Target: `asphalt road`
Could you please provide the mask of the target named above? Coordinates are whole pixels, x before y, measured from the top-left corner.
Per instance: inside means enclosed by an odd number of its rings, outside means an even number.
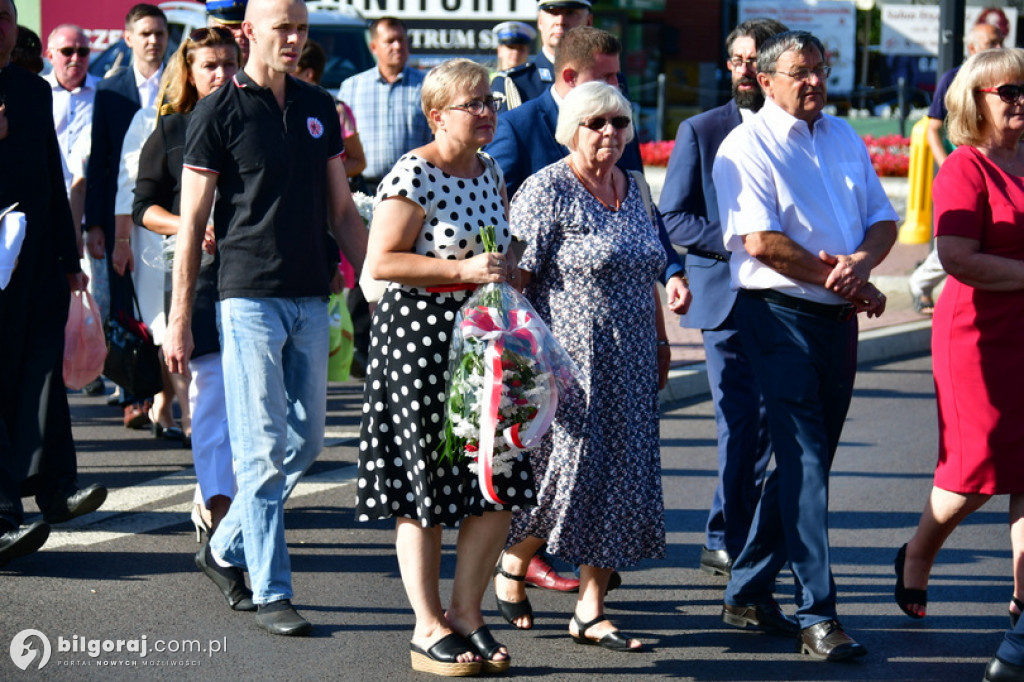
[[[316,626],[313,638],[277,638],[258,629],[252,615],[230,612],[217,591],[194,567],[195,538],[187,519],[192,487],[190,453],[120,427],[116,413],[99,399],[71,396],[82,483],[105,482],[113,494],[102,512],[61,526],[41,552],[0,569],[0,680],[185,679],[218,680],[430,680],[409,669],[408,641],[413,621],[397,571],[391,523],[357,524],[353,515],[355,440],[361,396],[355,383],[331,387],[327,448],[291,501],[287,521],[298,607]],[[538,621],[532,632],[519,632],[501,622],[488,591],[484,615],[513,654],[512,678],[553,682],[640,679],[725,680],[979,680],[1007,625],[1006,608],[1012,589],[1006,498],[998,498],[967,520],[940,555],[931,582],[929,617],[911,622],[893,604],[893,556],[913,530],[929,489],[935,454],[935,411],[929,357],[922,356],[860,369],[853,405],[832,476],[830,526],[843,624],[871,653],[849,664],[827,664],[796,655],[793,640],[737,631],[720,623],[722,581],[696,570],[706,511],[715,483],[714,422],[707,399],[666,406],[661,425],[669,556],[624,572],[624,586],[609,596],[608,613],[619,626],[651,645],[647,653],[625,655],[572,644],[566,632],[573,596],[530,590]],[[38,657],[22,672],[6,653],[13,638],[26,628],[40,631],[51,644],[50,661],[38,670]],[[450,589],[453,533],[446,533],[442,591]],[[781,576],[779,601],[789,613],[793,610],[791,576]],[[102,651],[105,639],[114,648],[123,639],[122,651]],[[32,637],[27,642],[41,653],[41,640]],[[146,655],[128,649],[145,643]]]

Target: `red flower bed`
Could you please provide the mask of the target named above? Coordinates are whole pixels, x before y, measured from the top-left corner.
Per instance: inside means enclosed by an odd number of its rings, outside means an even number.
[[[650,166],[667,166],[675,141],[672,140],[658,142],[654,141],[640,144],[640,150],[643,163]]]
[[[867,146],[872,163],[878,176],[907,177],[909,168],[909,155],[910,139],[894,134],[877,137],[866,135],[862,138]]]
[[[910,139],[896,134],[877,137],[866,135],[862,138],[867,145],[873,166],[879,176],[906,177],[909,169],[909,153]],[[667,166],[670,156],[675,144],[674,140],[657,142],[640,143],[640,150],[644,166]]]

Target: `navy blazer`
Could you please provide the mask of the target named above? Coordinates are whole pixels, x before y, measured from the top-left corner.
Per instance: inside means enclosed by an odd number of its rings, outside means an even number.
[[[492,142],[483,149],[496,160],[504,175],[509,196],[512,197],[526,178],[543,168],[567,156],[570,151],[555,139],[559,109],[549,89],[541,96],[498,116],[496,131]],[[624,170],[644,170],[637,140],[633,139],[626,147],[617,165]]]
[[[717,197],[712,177],[712,168],[719,146],[729,132],[742,122],[739,110],[733,99],[726,104],[685,120],[679,126],[675,146],[671,155],[660,200],[660,208],[672,243],[727,257],[718,210]],[[732,289],[728,262],[691,253],[686,254],[685,263],[693,299],[687,314],[681,316],[682,325],[689,328],[714,329],[721,325],[733,308],[737,294]]]
[[[114,239],[114,207],[116,195],[118,174],[124,137],[134,115],[141,107],[133,69],[129,66],[98,83],[94,105],[91,139],[91,155],[87,167],[85,217],[87,227],[102,226],[106,235],[108,253],[112,250]]]
[[[503,172],[509,197],[513,196],[525,179],[534,173],[568,156],[569,150],[555,139],[558,115],[558,106],[549,89],[543,95],[499,116],[497,128],[493,141],[483,149],[494,158]],[[664,282],[683,270],[682,263],[672,246],[658,211],[652,206],[658,223],[659,237],[666,254],[667,265],[662,278]],[[636,137],[626,147],[616,165],[625,171],[637,170],[642,173],[643,165]]]

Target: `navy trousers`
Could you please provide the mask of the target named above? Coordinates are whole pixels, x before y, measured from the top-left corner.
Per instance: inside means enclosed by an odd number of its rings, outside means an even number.
[[[776,576],[788,560],[796,581],[797,618],[802,629],[836,616],[836,592],[831,570],[827,517],[829,472],[851,399],[856,368],[857,320],[838,321],[801,312],[741,294],[735,307],[740,339],[749,357],[763,395],[776,465],[766,482],[745,547],[735,560],[724,600],[731,605],[761,604],[771,600]]]
[[[717,329],[703,331],[707,371],[714,405],[718,443],[718,482],[707,521],[705,546],[712,550],[725,549],[732,558],[737,557],[745,544],[763,486],[766,471],[771,455],[771,446],[763,401],[752,367],[736,331],[735,309]]]
[[[996,656],[1003,661],[1012,665],[1020,666],[1024,666],[1024,618],[1021,618],[1013,629],[1008,630],[1005,634],[1004,639],[996,652]]]

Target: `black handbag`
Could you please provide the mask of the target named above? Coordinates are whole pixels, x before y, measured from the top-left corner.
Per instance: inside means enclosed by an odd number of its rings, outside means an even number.
[[[105,325],[105,332],[108,350],[103,372],[109,379],[139,400],[149,398],[163,390],[162,369],[157,347],[154,343],[152,335],[148,327],[126,310],[120,310],[110,316]],[[141,313],[134,287],[131,287],[135,309]]]

